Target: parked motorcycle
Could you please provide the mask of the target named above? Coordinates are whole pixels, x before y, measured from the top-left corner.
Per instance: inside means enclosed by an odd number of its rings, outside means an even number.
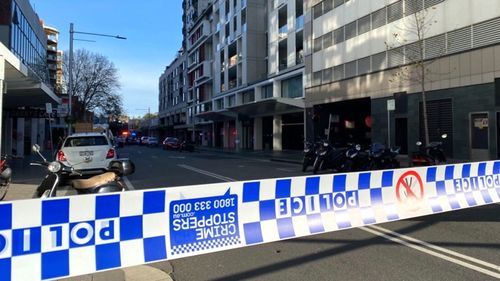
[[[0,159],[0,201],[4,199],[10,186],[10,184],[12,176],[12,171],[10,167],[8,165],[7,160],[8,156],[6,155],[2,155]]]
[[[302,172],[306,171],[309,165],[313,165],[317,155],[317,151],[321,142],[316,142],[316,143],[305,141],[304,144],[304,153],[302,165]]]
[[[359,144],[351,144],[350,148],[346,152],[346,159],[344,167],[344,171],[346,172],[363,171],[368,170],[370,161],[369,155],[368,151],[362,149],[362,146]]]
[[[85,179],[78,179],[72,180],[71,185],[79,194],[86,194],[103,193],[123,191],[125,187],[122,177],[131,174],[135,171],[135,166],[129,159],[123,159],[111,161],[108,168],[108,172]],[[76,175],[81,176],[83,175],[72,167],[66,165],[59,161],[50,162],[45,159],[40,152],[40,146],[36,144],[31,149],[43,160],[40,162],[36,162],[30,163],[30,165],[46,167],[48,171],[48,173],[36,190],[35,197],[47,198],[48,197],[56,197],[57,189],[61,187],[62,179]]]
[[[400,164],[396,157],[399,153],[400,147],[391,148],[387,148],[383,145],[379,143],[373,143],[370,149],[370,161],[369,170],[392,169],[399,168]]]
[[[320,170],[327,169],[331,169],[337,172],[343,171],[345,163],[346,158],[346,154],[347,148],[336,148],[327,141],[322,141],[317,151],[317,154],[313,166],[313,174],[315,174]]]
[[[411,160],[411,166],[427,166],[438,165],[446,162],[446,157],[442,146],[444,142],[432,142],[428,145],[424,147],[421,141],[418,141],[416,144],[419,150],[412,153]],[[447,134],[443,134],[441,137],[443,140],[447,138]]]

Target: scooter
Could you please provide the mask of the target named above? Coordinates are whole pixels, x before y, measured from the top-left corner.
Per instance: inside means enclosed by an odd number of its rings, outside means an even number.
[[[393,169],[400,168],[400,164],[396,157],[399,153],[401,147],[387,148],[383,145],[379,143],[374,143],[370,149],[370,163],[369,168],[370,170],[389,169]]]
[[[346,159],[344,167],[344,171],[347,172],[363,171],[368,170],[370,161],[369,154],[366,150],[363,150],[360,144],[352,144],[350,148],[346,152]]]
[[[2,155],[0,161],[0,201],[4,199],[7,193],[8,189],[9,188],[12,176],[12,171],[10,167],[8,165],[7,160],[8,156],[6,155]]]
[[[442,149],[443,142],[432,142],[424,148],[421,141],[417,141],[416,145],[420,149],[412,153],[411,162],[411,166],[427,166],[438,165],[446,162],[446,158],[443,147]],[[443,140],[447,138],[447,134],[443,134],[441,137]]]
[[[302,165],[302,172],[306,171],[308,166],[313,164],[315,160],[317,155],[317,151],[321,142],[316,142],[316,143],[305,141],[304,144],[304,153]]]
[[[344,170],[344,167],[347,148],[336,148],[331,145],[328,141],[322,141],[317,151],[317,155],[314,162],[313,167],[313,174],[315,174],[320,170],[326,169],[328,168],[333,170],[336,172],[340,172]]]
[[[102,193],[117,192],[125,190],[125,184],[123,181],[122,177],[134,173],[135,167],[133,163],[128,159],[112,160],[108,168],[108,172],[85,179],[76,179],[71,181],[71,187],[76,190],[78,194],[87,194]],[[62,179],[75,175],[82,176],[82,174],[70,166],[68,166],[59,161],[50,162],[45,159],[40,152],[40,146],[36,144],[32,146],[32,151],[38,155],[43,160],[40,162],[34,162],[29,165],[46,167],[49,172],[38,187],[34,195],[35,198],[41,198],[56,197],[58,188],[62,187]]]

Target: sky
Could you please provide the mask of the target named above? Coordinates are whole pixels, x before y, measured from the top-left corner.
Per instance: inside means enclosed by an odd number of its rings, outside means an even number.
[[[158,80],[168,64],[174,59],[182,44],[182,0],[147,0],[143,1],[123,0],[30,0],[35,11],[46,24],[59,30],[59,49],[68,52],[69,48],[69,31],[70,23],[74,23],[74,31],[118,35],[128,38],[126,40],[77,34],[74,39],[82,39],[93,40],[97,42],[74,41],[74,50],[83,49],[102,54],[115,64],[119,74],[121,86],[120,92],[123,97],[123,103],[126,114],[132,117],[142,116],[148,112],[148,107],[152,114],[158,111]]]

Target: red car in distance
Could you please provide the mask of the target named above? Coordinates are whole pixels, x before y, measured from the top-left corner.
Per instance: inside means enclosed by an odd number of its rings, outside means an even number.
[[[163,150],[178,150],[180,145],[180,143],[178,139],[174,137],[166,137],[162,144],[162,145]]]

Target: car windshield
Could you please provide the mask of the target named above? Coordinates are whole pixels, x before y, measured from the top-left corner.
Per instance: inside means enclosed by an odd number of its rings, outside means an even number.
[[[168,138],[167,137],[166,142],[171,143],[177,143],[178,141],[178,139],[176,138]]]
[[[72,147],[93,146],[100,146],[109,145],[105,137],[103,136],[84,136],[80,137],[74,137],[68,138],[65,142],[63,146],[66,147]]]

